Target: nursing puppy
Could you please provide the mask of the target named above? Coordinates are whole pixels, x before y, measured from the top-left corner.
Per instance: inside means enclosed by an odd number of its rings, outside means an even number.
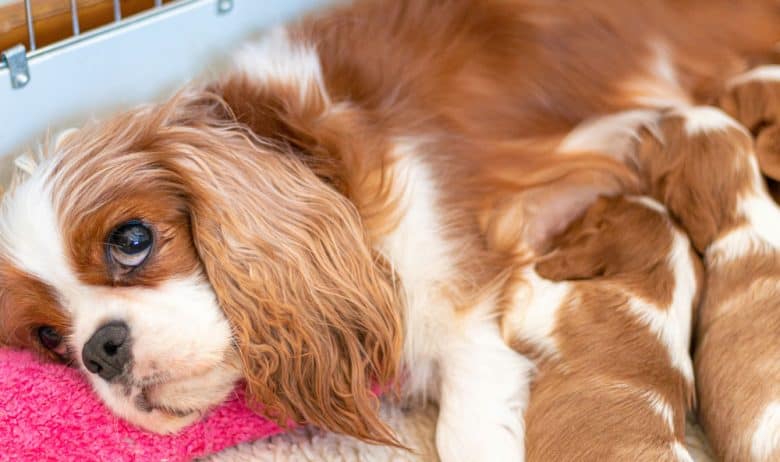
[[[688,232],[697,250],[703,255],[707,274],[706,287],[695,332],[694,364],[696,375],[699,419],[717,455],[724,461],[777,461],[780,457],[780,304],[780,210],[767,192],[757,161],[756,148],[749,132],[726,114],[714,108],[701,107],[667,112],[653,130],[645,132],[639,148],[639,163],[645,171],[648,184],[657,198],[663,201]],[[768,165],[770,151],[760,153],[761,165]],[[762,134],[758,133],[758,147],[762,147]]]
[[[552,243],[553,250],[525,274],[527,303],[506,314],[509,322],[520,326],[512,344],[523,353],[536,358],[539,371],[533,383],[526,419],[527,461],[602,461],[607,460],[692,461],[684,445],[685,416],[693,397],[693,374],[688,349],[693,311],[699,288],[700,265],[684,233],[676,226],[659,203],[646,197],[601,198]]]

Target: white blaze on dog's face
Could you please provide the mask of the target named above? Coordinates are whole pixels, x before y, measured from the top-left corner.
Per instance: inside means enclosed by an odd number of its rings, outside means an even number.
[[[0,343],[46,349],[83,370],[99,395],[115,413],[140,426],[158,432],[173,432],[197,419],[206,410],[225,399],[240,375],[227,319],[222,312],[193,247],[186,208],[164,189],[170,187],[150,176],[142,188],[143,172],[100,171],[73,152],[60,151],[5,197],[0,222],[3,290]]]

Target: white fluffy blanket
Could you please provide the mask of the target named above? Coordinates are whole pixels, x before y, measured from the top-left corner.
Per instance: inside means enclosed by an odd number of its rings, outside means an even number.
[[[421,409],[403,410],[386,402],[383,406],[383,415],[400,436],[404,444],[415,449],[414,454],[399,449],[369,445],[350,438],[327,433],[309,428],[302,429],[262,441],[245,444],[227,450],[206,459],[210,462],[316,462],[327,461],[350,462],[392,462],[413,461],[438,462],[436,454],[434,438],[437,409],[431,405]],[[695,462],[713,462],[712,456],[700,428],[693,423],[689,423],[686,436],[687,444]]]

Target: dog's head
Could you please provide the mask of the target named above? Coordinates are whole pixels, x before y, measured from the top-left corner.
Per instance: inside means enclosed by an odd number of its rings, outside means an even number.
[[[536,262],[536,271],[545,278],[553,280],[568,280],[589,279],[622,275],[642,275],[666,260],[672,246],[673,230],[671,223],[662,205],[647,197],[618,196],[614,197],[600,197],[583,214],[552,240],[552,251]],[[643,236],[640,241],[636,236]]]
[[[391,273],[370,248],[358,212],[333,179],[322,174],[327,163],[307,142],[326,150],[325,143],[312,134],[296,144],[290,125],[269,112],[265,131],[286,133],[284,137],[263,137],[236,118],[233,107],[225,103],[226,89],[188,89],[163,105],[140,108],[65,136],[30,178],[5,194],[0,221],[0,344],[37,350],[52,359],[66,361],[80,368],[112,411],[145,428],[160,432],[173,432],[197,419],[206,410],[225,399],[240,379],[245,379],[250,401],[281,422],[304,421],[371,441],[394,442],[392,434],[379,418],[372,383],[389,384],[395,377],[400,348],[401,328]]]
[[[743,224],[746,219],[744,207],[738,203],[743,199],[763,193],[764,186],[756,159],[754,143],[749,132],[733,119],[720,110],[710,107],[692,107],[667,110],[662,113],[656,123],[642,130],[637,150],[637,161],[642,170],[647,190],[656,198],[665,204],[689,235],[697,251],[702,254],[713,241]]]

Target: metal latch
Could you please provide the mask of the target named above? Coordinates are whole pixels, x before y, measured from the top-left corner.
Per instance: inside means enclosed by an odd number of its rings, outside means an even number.
[[[25,46],[20,44],[4,51],[0,56],[8,67],[10,75],[12,88],[23,88],[30,80],[30,74],[26,54],[26,50]]]
[[[219,14],[225,14],[230,12],[233,8],[233,0],[218,0],[217,5],[217,10]]]

